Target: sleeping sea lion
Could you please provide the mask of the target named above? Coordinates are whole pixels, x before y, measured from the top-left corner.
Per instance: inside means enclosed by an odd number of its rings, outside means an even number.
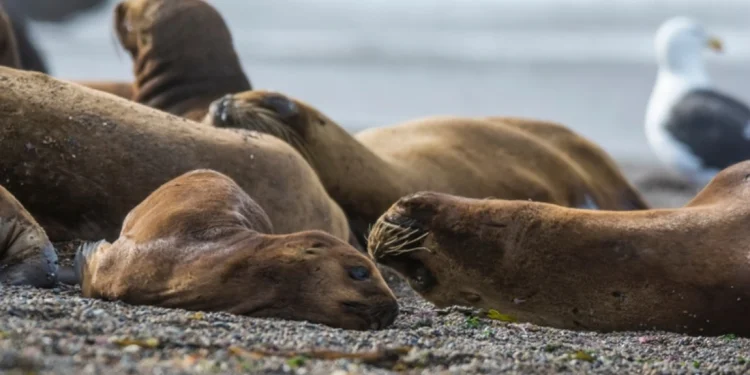
[[[118,239],[111,244],[105,241],[83,244],[76,255],[75,270],[84,297],[123,301],[130,304],[205,311],[226,311],[235,314],[309,321],[347,329],[380,329],[392,324],[398,313],[397,301],[373,262],[357,250],[331,235],[321,231],[307,231],[289,234],[274,234],[273,225],[264,209],[227,176],[211,170],[196,170],[184,174],[160,186],[127,215]]]
[[[58,262],[57,255],[44,230],[7,189],[0,185],[0,284],[11,285],[29,285],[42,288],[52,287],[57,281]]]
[[[318,229],[345,240],[350,238],[347,220],[341,208],[329,197],[314,171],[292,147],[272,136],[240,129],[215,129],[124,99],[38,73],[0,67],[0,169],[0,182],[17,197],[44,228],[52,241],[116,239],[123,220],[129,211],[162,184],[188,171],[203,168],[213,169],[231,177],[264,208],[278,234]]]
[[[138,102],[176,115],[199,121],[203,118],[211,102],[225,94],[250,90],[251,85],[240,64],[229,29],[216,9],[202,0],[127,0],[119,3],[114,12],[114,26],[120,43],[133,58],[135,79],[133,99]]]
[[[572,330],[614,331],[662,330],[702,335],[736,334],[750,336],[750,320],[745,319],[750,308],[750,235],[747,230],[750,216],[750,160],[725,169],[683,208],[630,211],[600,211],[569,208],[546,203],[487,199],[483,200],[432,192],[422,192],[401,198],[378,220],[369,238],[369,252],[376,261],[393,268],[406,277],[414,289],[437,306],[464,305],[496,310],[519,321]]]
[[[257,90],[226,96],[212,104],[204,122],[223,128],[244,128],[272,134],[288,142],[304,156],[317,172],[328,192],[344,209],[356,234],[364,237],[367,229],[392,204],[402,196],[422,190],[432,190],[469,197],[531,200],[553,203],[565,206],[618,210],[642,209],[648,206],[635,189],[609,160],[578,161],[584,156],[596,159],[606,154],[588,141],[582,140],[567,148],[558,147],[582,137],[572,134],[563,142],[546,140],[531,131],[496,120],[447,116],[438,116],[419,119],[393,126],[370,129],[352,136],[332,120],[308,104],[277,92]],[[589,168],[587,164],[596,164],[597,168]]]

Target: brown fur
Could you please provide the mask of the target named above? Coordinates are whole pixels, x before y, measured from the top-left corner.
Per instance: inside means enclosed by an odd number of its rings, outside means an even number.
[[[560,125],[545,123],[548,128],[559,129],[558,133],[567,132],[570,136],[559,136],[560,142],[547,141],[534,132],[524,130],[513,122],[444,116],[419,119],[394,126],[370,129],[353,136],[310,105],[279,93],[257,90],[225,97],[214,103],[204,121],[219,127],[236,127],[256,130],[274,135],[290,143],[307,159],[317,172],[330,195],[344,208],[356,232],[361,234],[393,203],[402,196],[422,190],[430,190],[477,198],[489,197],[540,201],[569,206],[584,206],[589,196],[601,209],[638,209],[648,207],[638,193],[600,149]]]
[[[557,123],[524,118],[502,117],[486,117],[487,120],[507,126],[511,126],[534,135],[538,138],[560,151],[581,168],[581,172],[588,176],[587,181],[599,191],[619,192],[620,195],[613,195],[619,200],[612,206],[608,204],[608,208],[621,210],[640,209],[650,208],[645,200],[635,187],[625,177],[614,159],[596,144],[562,125]]]
[[[378,261],[399,271],[422,296],[439,306],[464,305],[497,310],[521,321],[567,329],[606,331],[664,330],[694,334],[715,335],[729,333],[750,336],[750,321],[746,319],[750,306],[750,239],[747,230],[750,218],[750,162],[743,162],[724,170],[684,208],[631,211],[598,211],[574,209],[543,203],[500,200],[478,200],[431,192],[424,192],[402,198],[379,219],[369,239],[369,253]]]
[[[72,82],[100,91],[105,92],[130,100],[133,98],[134,92],[133,83],[129,82],[113,81],[95,81],[81,80]]]
[[[119,237],[113,244],[101,243],[91,250],[78,253],[78,264],[83,296],[111,300],[121,300],[130,304],[208,311],[225,311],[236,314],[310,321],[348,329],[382,328],[392,324],[399,310],[396,299],[373,262],[364,255],[341,240],[321,231],[308,231],[282,235],[275,234],[270,220],[262,208],[229,177],[211,170],[196,170],[175,178],[158,188],[128,214]],[[366,277],[353,277],[350,272],[357,267]]]
[[[133,97],[135,101],[173,114],[195,120],[202,119],[212,101],[226,94],[251,90],[251,85],[242,68],[229,30],[220,14],[209,4],[201,0],[128,0],[120,2],[115,10],[115,29],[121,44],[130,54],[134,61],[134,73],[136,77]]]
[[[327,194],[315,173],[298,153],[287,144],[271,136],[239,129],[214,129],[111,95],[36,73],[0,68],[0,127],[0,181],[18,198],[45,229],[53,242],[77,239],[92,240],[116,238],[121,224],[127,213],[160,185],[188,171],[201,168],[214,169],[229,176],[261,205],[270,218],[277,233],[290,233],[306,230],[319,229],[346,240],[350,233],[344,212]]]
[[[0,284],[21,285],[29,285],[37,287],[51,287],[57,282],[57,255],[44,230],[8,190],[0,185]]]
[[[13,26],[9,17],[3,7],[2,3],[0,1],[0,66],[6,66],[16,68],[20,68],[21,64],[17,42],[13,29]]]

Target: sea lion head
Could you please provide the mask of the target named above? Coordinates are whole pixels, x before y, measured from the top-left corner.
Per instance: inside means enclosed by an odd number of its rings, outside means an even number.
[[[271,236],[269,247],[261,257],[266,258],[254,260],[254,267],[263,267],[261,272],[253,271],[263,279],[252,282],[273,290],[271,299],[263,302],[266,306],[253,315],[317,322],[340,328],[364,330],[385,328],[393,323],[399,311],[397,300],[372,260],[346,243],[322,231],[308,231],[291,234]]]
[[[490,209],[486,206],[471,202],[483,202],[435,192],[419,192],[402,198],[392,205],[390,209],[382,215],[373,227],[368,239],[368,252],[377,262],[393,268],[406,278],[412,288],[428,300],[440,307],[459,305],[498,309],[506,306],[489,305],[489,301],[495,303],[506,298],[510,301],[520,296],[489,296],[484,294],[499,290],[493,283],[500,279],[497,275],[499,265],[504,254],[497,252],[498,244],[511,240],[508,229],[512,227],[514,207],[504,210]],[[516,202],[493,200],[493,203],[515,206]]]
[[[309,161],[313,156],[308,150],[308,144],[316,139],[317,132],[334,131],[339,127],[330,126],[331,120],[311,106],[291,97],[278,92],[262,90],[254,90],[224,96],[211,104],[208,112],[203,122],[217,127],[240,128],[262,132],[278,137],[291,145]]]
[[[57,281],[58,263],[57,253],[48,238],[44,230],[14,196],[0,185],[0,284],[13,285],[29,285],[42,288],[52,287]]]
[[[7,66],[13,68],[21,68],[20,58],[17,43],[10,18],[4,9],[0,1],[0,66]]]
[[[137,58],[140,53],[150,49],[158,49],[161,55],[175,57],[210,52],[211,48],[218,49],[232,43],[232,38],[229,30],[220,14],[209,4],[201,0],[123,0],[114,9],[114,28],[121,45],[131,54],[133,58]],[[196,27],[199,22],[203,27]],[[201,48],[185,48],[197,46]]]
[[[250,90],[251,86],[241,66],[228,25],[214,7],[201,0],[124,0],[117,5],[114,12],[114,26],[119,42],[130,54],[134,61],[134,71],[136,78],[136,92],[134,97],[137,101],[159,109],[175,112],[169,109],[185,101],[197,98],[206,101],[205,106],[225,93]],[[202,106],[202,102],[192,106]]]

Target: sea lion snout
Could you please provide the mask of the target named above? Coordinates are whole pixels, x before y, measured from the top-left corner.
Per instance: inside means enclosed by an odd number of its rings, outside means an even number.
[[[228,94],[212,102],[209,107],[208,120],[218,127],[229,126],[231,121],[231,109],[234,100],[232,94]]]
[[[384,219],[396,225],[418,229],[427,230],[433,218],[438,212],[441,201],[442,194],[433,192],[418,192],[400,198],[388,211],[384,216]]]
[[[386,328],[394,323],[399,313],[399,306],[395,298],[390,298],[378,303],[372,304],[364,304],[356,302],[346,302],[342,303],[342,308],[346,313],[358,315],[366,322],[366,327],[361,328],[376,330]]]

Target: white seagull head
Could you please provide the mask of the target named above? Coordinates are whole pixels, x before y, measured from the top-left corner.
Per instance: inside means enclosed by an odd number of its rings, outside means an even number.
[[[700,24],[691,18],[679,16],[669,19],[662,24],[656,33],[655,44],[657,61],[660,70],[679,75],[703,75],[704,67],[702,53],[708,49],[721,53],[723,48],[721,40],[711,34]]]

